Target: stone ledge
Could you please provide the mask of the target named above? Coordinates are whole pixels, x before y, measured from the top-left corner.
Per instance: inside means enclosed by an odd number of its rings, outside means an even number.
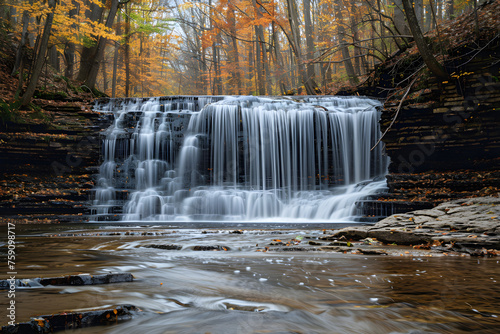
[[[421,210],[400,214],[393,215],[380,221],[374,225],[368,226],[347,227],[339,230],[332,234],[332,238],[346,238],[352,240],[359,240],[367,238],[375,238],[382,243],[404,245],[429,245],[435,243],[442,245],[448,244],[447,251],[454,250],[460,252],[468,252],[472,249],[479,249],[483,248],[500,249],[500,197],[492,196],[467,199],[461,199],[443,203],[430,210]]]

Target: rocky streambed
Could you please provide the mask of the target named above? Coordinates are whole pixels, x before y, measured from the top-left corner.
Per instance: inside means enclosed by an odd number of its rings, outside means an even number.
[[[486,256],[479,258],[469,255],[497,255],[498,244],[483,250],[482,238],[495,239],[494,235],[483,236],[485,230],[472,230],[486,214],[492,222],[483,226],[490,228],[497,223],[498,198],[484,198],[454,203],[432,209],[444,212],[436,217],[411,212],[403,221],[394,216],[374,225],[343,228],[339,226],[307,227],[297,223],[274,227],[269,223],[260,223],[258,227],[243,223],[197,227],[185,222],[148,224],[98,223],[22,224],[16,225],[16,277],[21,284],[16,286],[16,322],[47,328],[66,330],[79,327],[78,333],[136,333],[144,328],[153,333],[191,333],[208,332],[216,333],[285,332],[324,333],[407,333],[411,332],[458,333],[466,332],[497,333],[499,321],[499,259]],[[449,216],[458,217],[462,208],[469,219],[460,229],[475,245],[463,244],[458,252],[459,239],[441,239],[456,233],[444,226],[431,225]],[[390,241],[377,232],[387,226],[388,234],[399,236],[397,230],[419,236],[417,225],[428,226],[428,238],[409,243],[402,239]],[[85,284],[90,283],[111,283],[110,272],[123,279],[111,284]],[[422,216],[431,217],[430,221],[417,223],[413,221]],[[5,298],[0,305],[5,310],[9,301]],[[2,325],[7,325],[9,320],[5,316]],[[96,324],[105,326],[79,328]],[[0,279],[11,279],[4,274]]]

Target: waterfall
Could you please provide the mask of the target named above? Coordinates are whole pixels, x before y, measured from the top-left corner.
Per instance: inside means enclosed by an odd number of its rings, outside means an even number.
[[[104,134],[102,158],[93,206],[94,220],[155,221],[353,221],[359,213],[358,201],[375,196],[385,189],[387,162],[380,145],[372,151],[369,151],[380,136],[378,102],[367,98],[349,97],[304,97],[300,99],[272,98],[242,96],[238,97],[167,97],[163,98],[112,100],[96,105],[97,110],[113,113],[115,121]]]

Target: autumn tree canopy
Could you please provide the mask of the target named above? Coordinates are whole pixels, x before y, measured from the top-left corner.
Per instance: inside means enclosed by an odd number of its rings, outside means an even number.
[[[17,45],[17,54],[12,73],[20,78],[18,95],[23,104],[28,103],[35,91],[41,71],[51,72],[64,78],[77,80],[83,89],[97,89],[110,96],[153,96],[179,94],[243,94],[266,95],[330,93],[340,86],[358,84],[372,68],[398,50],[404,50],[413,39],[402,0],[275,0],[76,0],[66,1],[2,0],[0,14],[3,24],[11,29]],[[412,3],[415,15],[411,17],[425,37],[426,32],[439,27],[444,21],[474,8],[474,0],[416,0]]]

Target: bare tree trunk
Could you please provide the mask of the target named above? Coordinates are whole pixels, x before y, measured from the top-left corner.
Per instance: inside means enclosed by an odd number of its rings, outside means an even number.
[[[84,47],[81,53],[80,62],[80,69],[78,75],[77,80],[82,82],[86,81],[87,77],[92,65],[92,57],[94,56],[97,46],[97,44],[89,47]],[[86,17],[90,20],[96,22],[100,22],[104,8],[104,5],[100,6],[90,1],[90,10],[86,12]],[[100,0],[102,4],[103,0]]]
[[[394,21],[396,30],[398,34],[403,35],[409,35],[410,31],[407,23],[405,19],[405,15],[403,11],[403,9],[402,0],[395,0],[394,3],[395,6],[394,11]]]
[[[115,45],[113,60],[113,64],[112,85],[112,97],[115,98],[116,96],[117,77],[118,67],[118,60],[120,44],[116,40]],[[116,33],[119,37],[121,34],[121,25],[120,27],[121,20],[121,16],[119,15],[118,14],[117,21]]]
[[[211,89],[211,95],[217,95],[217,71],[217,61],[218,63],[217,56],[217,48],[214,41],[212,45],[212,61],[211,72],[212,76]]]
[[[85,81],[85,85],[91,89],[93,89],[96,81],[100,63],[103,59],[107,41],[107,38],[102,38],[102,36],[99,40],[95,53],[89,61],[91,66],[87,77]],[[110,10],[106,22],[105,26],[108,28],[112,28],[113,23],[118,9],[119,0],[112,0]]]
[[[25,10],[23,13],[22,20],[22,24],[23,24],[20,42],[17,50],[15,63],[11,75],[14,75],[18,70],[21,63],[21,60],[24,56],[25,52],[26,44],[28,40],[28,30],[30,18],[29,11]],[[29,3],[31,5],[33,4],[33,0],[30,0]],[[19,79],[22,80],[22,78]]]
[[[273,40],[275,56],[275,61],[277,68],[278,76],[278,80],[280,91],[281,94],[284,95],[286,91],[286,86],[284,78],[284,69],[283,58],[281,54],[280,47],[277,30],[275,28],[275,23],[273,20],[272,24]]]
[[[207,64],[206,53],[207,55],[206,49],[203,45],[202,48],[201,52],[202,62],[202,66],[201,64],[202,70],[202,77],[203,81],[202,84],[203,94],[207,94],[207,88],[209,87],[208,74],[207,72],[209,71]]]
[[[217,45],[217,44],[221,44],[220,41],[220,35],[217,35],[212,45],[214,71],[213,84],[213,88],[212,95],[222,95],[222,89],[220,61],[220,49]]]
[[[104,63],[102,67],[103,83],[103,88],[102,92],[106,93],[106,92],[108,89],[108,83],[106,67],[106,63]]]
[[[75,58],[75,54],[76,48],[74,43],[67,41],[65,44],[64,55],[64,59],[66,64],[65,73],[66,78],[73,78],[74,72]],[[72,0],[72,5],[76,7],[71,10],[68,14],[70,18],[74,17],[78,13],[79,9],[79,3],[74,0]],[[76,32],[76,23],[72,27]]]
[[[60,70],[59,54],[57,50],[57,48],[54,44],[49,50],[49,63],[56,72],[59,72]]]
[[[262,58],[261,44],[259,40],[258,27],[259,26],[255,26],[255,37],[256,57],[256,61],[257,83],[257,89],[259,93],[259,95],[265,95],[265,86],[263,81]]]
[[[40,47],[32,73],[30,81],[26,90],[21,99],[21,106],[25,107],[29,104],[36,88],[37,83],[43,67],[47,50],[49,38],[51,33],[52,26],[54,15],[54,10],[56,6],[56,0],[49,0],[48,2],[50,10],[47,15],[43,33],[42,37],[40,41]]]
[[[448,75],[443,68],[437,61],[433,55],[427,44],[421,31],[412,5],[409,0],[402,0],[405,12],[408,22],[410,28],[416,44],[420,54],[421,54],[422,58],[429,69],[434,75],[440,79],[444,80],[448,79]]]
[[[269,65],[269,57],[263,31],[263,30],[262,26],[259,30],[259,39],[261,44],[262,56],[263,63],[264,67],[264,84],[266,88],[267,94],[271,94],[272,90],[271,79]]]
[[[446,0],[446,18],[449,19],[453,18],[454,14],[454,0]]]
[[[267,89],[266,80],[268,78],[267,55],[262,25],[255,25],[254,28],[255,32],[256,48],[257,79],[259,95],[266,95],[266,87]],[[257,1],[253,0],[254,14],[255,19],[259,19],[263,16],[259,5],[257,5]]]
[[[326,20],[320,19],[317,25],[317,36],[319,44],[325,44],[328,40],[328,36],[326,36],[325,28],[327,25]],[[320,82],[321,86],[326,93],[327,90],[327,73],[329,69],[330,65],[328,62],[321,62],[320,65]],[[319,5],[321,14],[326,12],[330,10],[328,4],[323,3]]]
[[[15,26],[17,22],[16,21],[16,8],[14,6],[10,6],[9,9],[9,11],[7,13],[7,19],[11,26]]]
[[[65,72],[65,76],[68,78],[73,78],[75,61],[75,45],[72,43],[68,42],[66,45],[64,52],[64,57],[66,65]]]
[[[424,19],[423,10],[423,0],[414,0],[413,3],[413,5],[415,13],[419,27],[420,27],[422,31],[424,26],[423,23],[423,17]]]
[[[291,29],[293,43],[291,43],[291,47],[294,52],[299,73],[300,77],[308,95],[316,95],[314,88],[316,86],[313,80],[307,76],[306,70],[304,64],[304,59],[302,54],[300,38],[300,30],[298,20],[298,12],[297,5],[295,0],[287,0],[287,6],[288,18]]]
[[[475,30],[476,38],[478,38],[479,40],[480,35],[479,24],[478,20],[477,5],[478,0],[473,0],[474,6],[474,11],[475,19],[474,17],[475,25]]]
[[[305,30],[306,46],[306,52],[305,59],[307,63],[306,68],[307,77],[315,82],[315,75],[314,64],[309,63],[314,59],[314,52],[315,52],[313,28],[311,17],[311,5],[310,0],[303,0],[303,10]]]
[[[350,55],[347,44],[345,40],[345,29],[343,24],[338,24],[338,37],[344,63],[344,64],[349,81],[350,85],[355,85],[359,82],[358,78],[355,73],[350,57]],[[342,4],[342,0],[336,0],[336,17],[341,23],[343,20],[342,12],[341,8]]]
[[[128,4],[129,3],[125,4],[125,32],[124,30],[125,36],[124,40],[125,46],[124,54],[125,70],[125,97],[129,97],[130,95],[130,12],[128,8]]]
[[[429,4],[428,4],[426,5],[425,6],[424,26],[424,32],[430,31],[432,22],[431,5]]]
[[[231,74],[231,93],[242,95],[241,78],[241,74],[239,62],[238,46],[238,42],[236,38],[237,31],[236,30],[236,22],[235,9],[233,4],[230,1],[228,4],[228,19],[230,27],[231,41],[232,43],[230,53],[231,63],[235,67]]]
[[[437,27],[437,21],[436,10],[436,6],[434,0],[429,0],[430,7],[429,5],[431,16],[431,29],[436,29]]]
[[[382,12],[381,4],[382,0],[377,0],[377,10],[379,22],[380,36],[382,37],[386,36],[386,29],[384,25],[383,19]],[[384,38],[383,40],[382,38],[381,42],[383,46],[383,49],[385,54],[389,54],[387,44]],[[393,39],[396,41],[397,41],[397,39]]]
[[[443,17],[443,7],[442,0],[436,0],[437,12],[437,16],[438,22],[439,24]]]
[[[361,54],[361,50],[359,42],[359,34],[356,20],[357,18],[356,11],[356,7],[354,3],[351,3],[351,7],[350,26],[352,34],[352,38],[354,43],[354,66],[356,75],[361,75],[361,66],[360,62]]]
[[[247,90],[252,94],[254,93],[252,81],[254,74],[254,69],[255,65],[254,63],[253,48],[253,44],[250,48],[249,46],[248,61],[249,67],[247,73],[247,80],[246,80],[248,87],[247,85]]]
[[[297,82],[297,77],[296,73],[297,61],[293,61],[295,56],[293,52],[293,47],[294,46],[290,45],[288,57],[289,57],[288,62],[290,70],[288,72],[291,85],[292,88],[297,87],[298,83]]]

